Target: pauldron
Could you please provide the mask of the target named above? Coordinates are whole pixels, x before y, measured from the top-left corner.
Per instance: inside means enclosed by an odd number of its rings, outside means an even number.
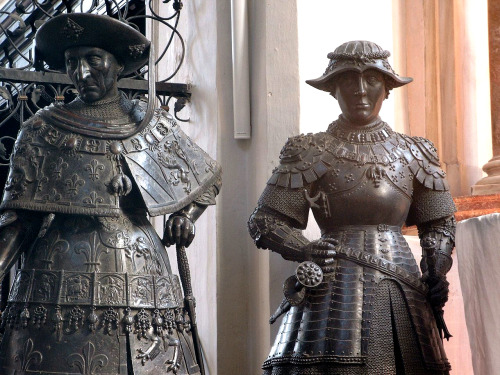
[[[280,164],[273,172],[267,184],[295,189],[300,188],[316,181],[329,171],[337,162],[348,161],[359,166],[370,165],[384,167],[389,166],[394,163],[400,163],[406,166],[414,177],[425,187],[438,191],[445,191],[450,188],[445,178],[445,172],[441,169],[437,152],[431,141],[420,137],[411,137],[395,132],[385,123],[381,121],[370,132],[348,129],[341,118],[332,123],[327,132],[295,136],[288,139],[280,154]]]
[[[23,209],[49,212],[104,216],[118,216],[121,212],[121,196],[129,193],[134,181],[150,216],[172,213],[197,200],[204,204],[211,204],[220,186],[221,172],[219,165],[185,135],[169,114],[162,110],[156,110],[153,118],[145,129],[124,139],[114,139],[87,134],[69,121],[62,127],[48,121],[47,108],[43,116],[39,113],[22,126],[15,145],[3,198],[0,209]],[[61,109],[58,108],[59,121]]]

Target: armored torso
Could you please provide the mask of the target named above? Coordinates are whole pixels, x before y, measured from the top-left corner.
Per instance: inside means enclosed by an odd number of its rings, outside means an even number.
[[[428,370],[445,373],[449,366],[437,333],[431,308],[426,299],[427,288],[421,281],[419,268],[401,232],[403,223],[417,224],[452,214],[454,207],[443,172],[440,168],[436,151],[431,142],[423,138],[409,137],[393,131],[381,120],[361,129],[349,124],[342,117],[331,124],[327,132],[303,135],[289,139],[280,156],[281,162],[274,172],[259,202],[259,211],[277,214],[297,228],[305,228],[310,208],[322,232],[322,237],[337,240],[335,262],[320,285],[306,291],[304,302],[291,308],[284,318],[269,357],[263,367],[270,370],[276,366],[311,365],[329,363],[333,370],[346,365],[369,365],[346,370],[345,374],[393,373],[383,364],[387,354],[379,351],[388,342],[393,342],[394,338],[384,336],[384,325],[390,324],[391,313],[396,322],[407,322],[396,329],[400,350],[410,353],[418,347]],[[438,212],[430,209],[436,202],[440,203]],[[377,363],[379,367],[370,369],[369,364]],[[387,366],[395,362],[387,359]],[[406,327],[416,327],[408,331]]]

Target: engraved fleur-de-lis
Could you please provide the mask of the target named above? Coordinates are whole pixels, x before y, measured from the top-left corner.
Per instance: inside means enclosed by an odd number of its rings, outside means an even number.
[[[37,183],[36,191],[40,192],[41,191],[43,190],[43,184],[47,183],[49,181],[48,177],[44,176],[38,180]]]
[[[33,370],[32,365],[36,366],[41,364],[43,357],[40,351],[34,351],[34,341],[30,338],[24,343],[22,350],[17,353],[14,357],[14,362],[20,362],[20,370],[24,372],[24,371]]]
[[[61,178],[62,170],[67,168],[68,166],[69,165],[65,162],[64,161],[62,157],[59,157],[56,162],[51,163],[50,166],[51,167],[53,176],[57,179]]]
[[[68,179],[65,181],[67,194],[70,195],[76,196],[78,192],[78,187],[85,185],[85,181],[79,178],[78,174],[73,174],[71,178],[72,179]]]
[[[42,256],[41,261],[44,265],[44,269],[50,270],[52,265],[54,256],[58,253],[63,254],[67,253],[69,249],[69,243],[65,240],[60,238],[60,234],[57,230],[53,230],[50,234],[48,238],[41,241],[39,246],[37,252]]]
[[[95,181],[99,179],[99,171],[103,171],[106,167],[102,164],[99,164],[98,160],[94,159],[90,162],[90,164],[85,164],[85,170],[90,172],[89,173],[89,178]]]
[[[42,198],[42,200],[52,202],[56,202],[60,201],[62,197],[61,194],[60,195],[54,187],[49,194],[45,194]]]
[[[84,263],[86,266],[86,272],[99,272],[99,266],[101,265],[100,258],[103,253],[109,254],[109,249],[101,244],[99,238],[97,231],[94,231],[91,236],[89,242],[80,242],[76,244],[74,249],[75,253],[84,255],[86,259]]]
[[[90,341],[83,346],[80,353],[74,353],[68,356],[67,362],[71,368],[77,367],[81,375],[93,375],[98,374],[100,370],[107,366],[109,361],[108,357],[104,354],[96,354],[96,349],[94,344]]]
[[[99,197],[95,191],[92,191],[89,196],[88,196],[83,199],[83,204],[95,207],[100,203],[104,203],[102,202],[104,201],[102,197]]]

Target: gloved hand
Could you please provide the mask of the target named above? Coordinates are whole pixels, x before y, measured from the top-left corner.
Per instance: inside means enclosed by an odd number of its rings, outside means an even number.
[[[164,232],[163,243],[167,247],[175,244],[181,246],[188,247],[194,239],[195,235],[195,226],[193,222],[188,218],[184,216],[178,216],[174,214],[170,216],[166,223]]]
[[[304,261],[311,261],[317,264],[322,268],[323,272],[329,272],[333,271],[333,267],[329,267],[334,263],[336,253],[335,249],[338,244],[338,240],[327,238],[322,238],[310,242],[306,245],[302,247],[302,251],[304,255]]]
[[[449,292],[449,283],[445,275],[436,276],[430,277],[426,271],[423,276],[422,281],[428,285],[429,289],[428,294],[429,300],[432,306],[436,308],[442,308],[448,300]]]

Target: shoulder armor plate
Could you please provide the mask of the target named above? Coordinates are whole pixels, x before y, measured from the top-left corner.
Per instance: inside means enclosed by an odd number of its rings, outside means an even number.
[[[280,153],[280,165],[274,170],[272,175],[268,182],[269,185],[275,185],[284,187],[299,188],[304,187],[304,180],[307,184],[315,181],[322,176],[328,171],[328,167],[323,161],[328,137],[326,133],[320,133],[314,134],[310,133],[289,138]]]
[[[408,152],[404,153],[409,165],[410,169],[419,182],[427,188],[439,191],[444,191],[449,190],[449,185],[445,178],[446,174],[441,168],[439,159],[436,148],[430,140],[420,137],[414,137],[404,136],[408,147]]]

